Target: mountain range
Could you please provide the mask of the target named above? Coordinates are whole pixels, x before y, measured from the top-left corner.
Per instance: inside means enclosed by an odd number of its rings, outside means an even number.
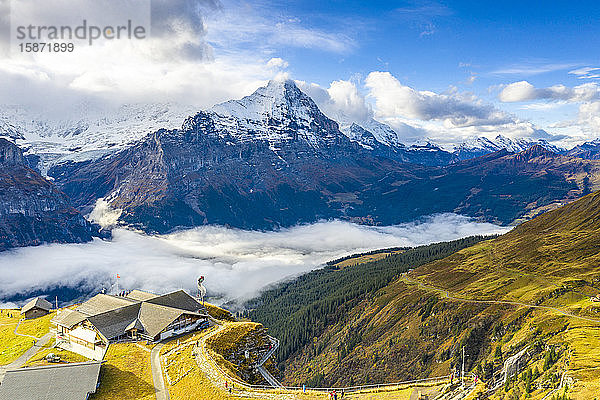
[[[26,157],[31,157],[36,167],[45,175],[51,166],[70,161],[79,162],[97,159],[132,146],[148,135],[160,129],[178,129],[187,118],[196,114],[198,110],[194,107],[170,103],[129,104],[113,108],[107,108],[90,104],[82,104],[72,110],[68,117],[59,117],[17,106],[0,106],[0,136],[13,141],[24,149]],[[345,117],[338,121],[340,131],[352,141],[377,154],[385,154],[399,161],[434,166],[443,166],[459,161],[477,157],[504,149],[513,153],[523,151],[534,145],[539,145],[558,154],[566,154],[581,158],[596,159],[600,153],[600,142],[596,140],[566,150],[541,139],[511,139],[500,134],[493,138],[475,137],[454,145],[451,149],[445,148],[428,139],[424,143],[407,145],[402,142],[401,138],[391,127],[372,118],[356,122]],[[214,106],[211,110],[241,120],[256,120],[257,113],[266,112],[269,104],[273,105],[286,100],[277,94],[281,86],[290,85],[296,86],[293,81],[272,81],[265,87],[259,88],[254,94],[243,99],[230,101]]]
[[[598,188],[600,165],[594,155],[600,144],[592,142],[566,152],[544,141],[515,141],[499,135],[495,140],[479,138],[463,143],[450,152],[432,143],[406,146],[389,126],[374,120],[340,124],[323,114],[315,102],[291,80],[274,81],[239,100],[232,100],[199,112],[173,105],[124,106],[110,113],[81,111],[82,119],[55,122],[33,119],[18,108],[12,108],[0,118],[2,134],[25,149],[24,160],[68,196],[75,208],[84,214],[91,212],[98,199],[103,199],[113,208],[121,211],[120,222],[150,232],[163,232],[206,224],[220,224],[248,229],[267,229],[334,218],[369,224],[397,224],[435,213],[456,212],[485,221],[507,224],[526,219],[580,197]]]

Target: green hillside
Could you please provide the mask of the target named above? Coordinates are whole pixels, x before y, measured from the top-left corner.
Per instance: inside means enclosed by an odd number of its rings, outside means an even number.
[[[401,262],[404,253],[376,261],[345,268],[341,271],[317,271],[273,290],[258,299],[252,318],[265,324],[273,334],[298,340],[294,333],[296,325],[311,333],[281,353],[281,363],[287,383],[332,384],[356,384],[386,382],[445,374],[460,364],[461,348],[465,346],[467,371],[475,372],[490,385],[506,358],[526,348],[530,356],[519,377],[491,395],[495,399],[521,398],[526,395],[539,400],[558,385],[562,376],[569,385],[568,396],[573,399],[594,399],[600,391],[600,325],[600,304],[589,300],[600,292],[600,193],[594,193],[575,202],[523,224],[507,234],[493,240],[483,241],[433,262]],[[391,268],[395,271],[392,279],[331,304],[330,313],[324,314],[314,307],[315,302],[324,302],[335,293],[335,288],[345,287],[343,272],[352,270],[364,277],[363,271],[371,271],[372,279]],[[319,297],[300,295],[322,287]],[[415,268],[411,273],[398,276],[404,269]],[[305,318],[299,319],[299,310],[304,310]]]
[[[316,337],[320,336],[328,326],[339,321],[344,321],[347,315],[356,304],[398,277],[411,268],[449,255],[459,250],[472,245],[484,239],[480,235],[450,242],[418,247],[399,254],[394,254],[374,262],[368,262],[345,268],[339,264],[348,260],[340,260],[340,263],[328,265],[325,269],[313,271],[300,277],[293,281],[285,283],[262,294],[260,298],[246,304],[252,310],[248,316],[255,321],[260,321],[267,326],[272,334],[280,339],[281,343],[277,356],[279,361],[286,359],[308,344]]]

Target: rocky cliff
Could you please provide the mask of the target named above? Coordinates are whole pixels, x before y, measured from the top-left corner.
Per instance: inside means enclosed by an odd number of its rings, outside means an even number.
[[[77,243],[89,241],[94,235],[98,235],[98,229],[87,221],[70,203],[69,199],[52,183],[27,166],[26,161],[21,151],[17,146],[5,139],[0,139],[0,251],[6,250],[13,247],[37,245],[50,242],[69,243]]]

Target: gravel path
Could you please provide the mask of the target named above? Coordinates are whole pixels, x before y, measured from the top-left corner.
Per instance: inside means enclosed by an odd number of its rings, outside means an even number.
[[[164,380],[160,358],[160,351],[164,345],[164,343],[160,343],[155,346],[151,351],[151,367],[153,380],[155,389],[156,399],[159,400],[169,400],[170,398],[168,390],[165,385]]]
[[[446,298],[453,300],[470,303],[489,304],[511,305],[553,311],[568,317],[600,324],[600,320],[573,314],[555,307],[534,305],[514,301],[492,300],[482,300],[461,298],[453,295],[448,291],[444,289],[432,286],[426,285],[419,281],[414,280],[404,275],[403,279],[408,283],[416,284],[421,288],[440,292],[444,294]]]
[[[50,341],[53,336],[50,332],[39,338],[33,337],[33,336],[17,334],[17,335],[30,337],[34,339],[31,347],[17,359],[11,363],[7,365],[0,367],[0,384],[4,377],[5,373],[9,370],[17,369],[22,367],[28,361],[43,347]]]

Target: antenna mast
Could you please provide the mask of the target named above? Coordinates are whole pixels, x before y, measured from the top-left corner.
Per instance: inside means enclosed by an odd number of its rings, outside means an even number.
[[[198,291],[198,298],[200,298],[202,302],[203,307],[204,305],[204,298],[206,294],[206,289],[203,285],[202,283],[204,282],[204,276],[200,276],[198,279],[197,283]]]

